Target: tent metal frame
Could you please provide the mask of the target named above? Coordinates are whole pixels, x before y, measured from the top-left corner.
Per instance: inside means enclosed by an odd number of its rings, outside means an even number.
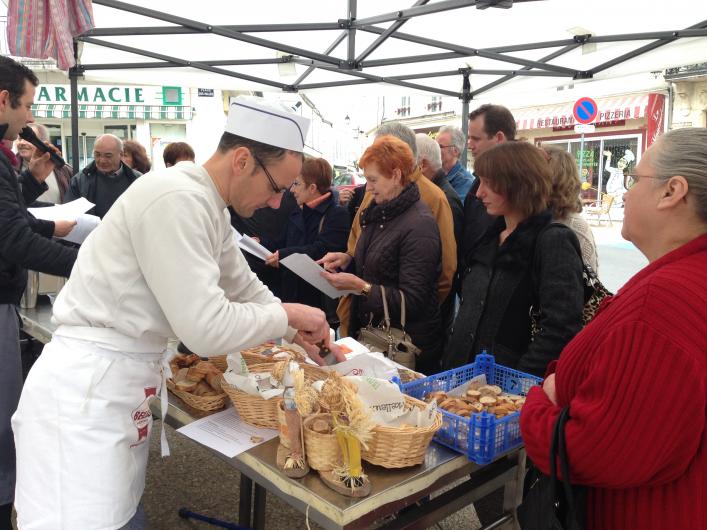
[[[78,64],[69,70],[72,118],[72,159],[78,161],[78,79],[89,70],[189,67],[277,88],[285,92],[375,83],[384,83],[461,99],[463,117],[468,114],[470,101],[475,97],[517,77],[542,76],[575,79],[591,79],[595,74],[682,38],[707,37],[707,19],[685,29],[599,36],[587,34],[568,39],[483,48],[475,48],[401,32],[400,28],[411,18],[471,7],[482,9],[492,7],[509,9],[515,3],[533,2],[538,0],[442,0],[432,3],[428,0],[418,0],[409,8],[364,18],[357,19],[357,0],[347,0],[346,17],[333,22],[235,25],[213,25],[117,0],[93,0],[93,3],[173,24],[169,26],[93,28],[74,40],[74,54],[78,59],[78,41],[102,46],[154,59],[149,62]],[[145,35],[171,35],[176,34],[212,34],[287,54],[278,58],[226,60],[187,60],[104,40],[98,37]],[[555,59],[585,44],[648,40],[652,42],[587,70],[577,70],[550,63]],[[372,68],[477,56],[507,63],[519,68],[503,69],[478,69],[466,68],[391,76],[369,73]],[[252,35],[264,32],[327,31],[340,30],[339,34],[322,53]],[[308,68],[291,85],[227,69],[222,67],[288,63],[305,64]],[[367,58],[389,38],[401,40],[440,49],[438,53],[380,59]],[[456,75],[461,77],[461,91],[457,92],[409,81]],[[336,72],[352,78],[327,82],[305,83],[306,78],[316,69]],[[379,35],[364,51],[356,55],[356,35],[358,31]],[[515,52],[559,48],[538,60],[530,60],[510,55]],[[470,80],[471,76],[503,76],[472,91]],[[346,39],[346,57],[335,57],[332,52]],[[461,120],[465,137],[468,131],[467,120]],[[376,25],[391,22],[387,29]],[[466,151],[461,162],[466,163]]]

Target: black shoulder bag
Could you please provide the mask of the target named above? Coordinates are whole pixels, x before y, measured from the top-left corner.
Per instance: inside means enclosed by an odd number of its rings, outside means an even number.
[[[550,451],[550,476],[545,475],[531,463],[525,479],[524,498],[518,509],[518,518],[522,530],[583,530],[586,526],[586,488],[579,486],[572,486],[570,482],[569,467],[566,451],[564,428],[569,416],[569,407],[564,407],[559,415],[554,427]],[[557,463],[558,459],[562,475],[561,488],[557,476]]]
[[[582,316],[582,327],[586,326],[595,316],[603,299],[613,295],[601,282],[595,272],[588,264],[584,263],[580,246],[576,237],[572,237],[572,243],[582,260],[583,269],[584,304]],[[534,337],[540,331],[539,318],[542,308],[534,305],[530,309],[530,319],[531,337]],[[542,230],[538,235],[536,241],[536,247],[540,238],[545,231],[554,225],[565,227],[571,231],[571,229],[562,223],[553,221]],[[533,263],[533,271],[537,268],[538,253],[534,250]],[[533,278],[534,285],[536,285],[535,279]]]

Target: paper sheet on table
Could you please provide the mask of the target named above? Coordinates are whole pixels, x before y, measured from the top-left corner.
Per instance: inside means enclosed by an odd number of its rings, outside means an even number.
[[[234,408],[229,408],[223,411],[195,421],[190,424],[180,428],[179,432],[192,439],[231,458],[278,435],[278,430],[260,428],[249,425],[242,421]]]
[[[335,299],[348,294],[355,294],[357,291],[349,290],[340,290],[335,288],[320,275],[325,270],[308,256],[304,254],[295,253],[281,260],[280,264],[286,267],[316,288],[331,298]]]
[[[74,220],[95,206],[95,205],[83,197],[70,202],[49,207],[29,208],[28,210],[32,215],[38,219],[53,221],[62,220]]]
[[[91,232],[100,224],[101,220],[98,216],[83,213],[79,215],[76,219],[77,224],[76,224],[68,235],[60,238],[77,244],[82,244]]]
[[[249,236],[244,236],[234,229],[237,245],[243,250],[259,258],[264,260],[273,253]]]
[[[377,424],[387,424],[405,413],[406,406],[404,396],[397,385],[389,381],[370,377],[351,376],[346,379],[355,383],[358,389],[358,396],[361,400],[372,412],[372,420]]]

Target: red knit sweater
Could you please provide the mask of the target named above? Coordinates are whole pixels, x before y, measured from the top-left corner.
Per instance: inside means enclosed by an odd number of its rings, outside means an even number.
[[[571,482],[588,486],[588,530],[703,530],[707,529],[707,311],[707,235],[703,235],[649,265],[632,278],[613,298],[605,302],[595,319],[564,348],[556,367],[556,387],[559,406],[554,406],[540,387],[531,389],[521,415],[521,431],[529,457],[544,473],[549,473],[549,438],[560,408],[569,404],[571,418],[565,426]]]

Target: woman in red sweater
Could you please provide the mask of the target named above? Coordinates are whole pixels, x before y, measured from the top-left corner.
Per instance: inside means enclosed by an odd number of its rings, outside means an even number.
[[[552,428],[562,407],[570,406],[570,419],[565,428],[571,482],[588,486],[587,530],[704,530],[707,526],[707,435],[705,430],[707,405],[707,128],[679,129],[665,134],[645,153],[634,174],[626,176],[625,213],[622,236],[635,244],[650,262],[613,297],[604,303],[594,320],[566,346],[555,366],[551,365],[542,388],[532,388],[521,415],[521,430],[529,458],[545,473],[549,473],[549,447]]]

